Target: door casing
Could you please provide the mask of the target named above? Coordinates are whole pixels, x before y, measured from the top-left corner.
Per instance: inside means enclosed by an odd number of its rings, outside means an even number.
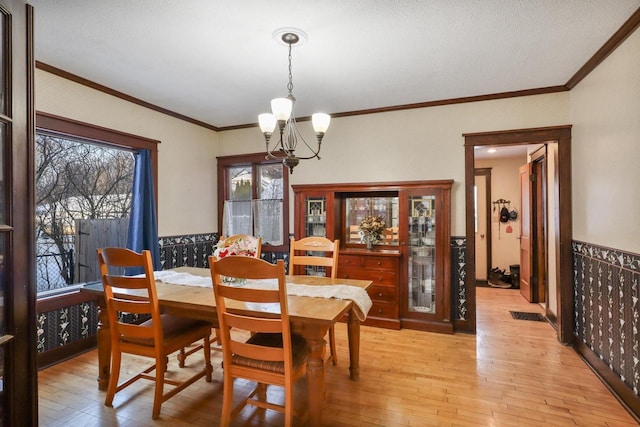
[[[571,125],[464,134],[465,142],[465,184],[466,250],[465,266],[466,272],[464,291],[467,303],[466,317],[455,321],[456,330],[475,333],[476,329],[475,247],[475,234],[473,216],[474,212],[473,201],[473,188],[475,183],[474,162],[474,146],[487,146],[557,143],[557,168],[554,177],[557,192],[554,192],[554,205],[558,207],[555,226],[556,234],[554,241],[556,246],[556,289],[558,305],[557,332],[559,341],[568,345],[573,344],[573,294],[572,255],[571,160]]]

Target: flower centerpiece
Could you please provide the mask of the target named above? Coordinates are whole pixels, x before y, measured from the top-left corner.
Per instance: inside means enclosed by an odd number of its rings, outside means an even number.
[[[242,238],[237,239],[229,243],[225,238],[221,238],[218,242],[215,249],[213,254],[217,259],[221,259],[227,256],[237,255],[244,256],[255,257],[256,253],[256,248],[252,246],[252,243]]]
[[[373,244],[381,240],[382,231],[386,228],[386,224],[383,217],[378,215],[367,215],[360,223],[359,228],[362,241],[365,242],[367,249],[371,249]]]
[[[220,238],[214,251],[213,255],[219,260],[228,256],[240,256],[255,257],[257,248],[252,245],[252,243],[243,238],[240,238],[230,241],[224,238]],[[232,277],[221,276],[221,280],[225,283],[234,286],[243,286],[246,282],[246,280]]]

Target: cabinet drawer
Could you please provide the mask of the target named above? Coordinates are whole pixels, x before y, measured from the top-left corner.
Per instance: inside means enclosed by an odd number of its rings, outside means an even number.
[[[368,316],[375,317],[394,318],[398,318],[398,308],[397,304],[389,303],[385,302],[373,301],[373,305],[368,314]]]
[[[363,257],[358,255],[344,255],[340,254],[338,258],[338,265],[340,266],[351,267],[361,267],[363,264]]]
[[[338,268],[338,278],[371,280],[375,285],[397,286],[397,277],[396,273],[392,271],[377,270],[369,270],[361,268]]]
[[[397,258],[387,257],[363,257],[363,267],[368,268],[374,268],[379,269],[396,271],[398,267],[398,262]]]
[[[370,297],[373,301],[396,303],[397,301],[397,287],[386,286],[372,285],[367,290]]]

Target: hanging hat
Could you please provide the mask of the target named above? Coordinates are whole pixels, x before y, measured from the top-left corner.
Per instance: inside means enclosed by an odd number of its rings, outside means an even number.
[[[512,221],[516,221],[518,217],[518,214],[516,210],[514,209],[512,209],[509,213],[509,219]]]
[[[503,207],[500,212],[500,218],[499,216],[500,222],[501,222],[505,223],[509,221],[509,212],[507,208],[505,207]]]

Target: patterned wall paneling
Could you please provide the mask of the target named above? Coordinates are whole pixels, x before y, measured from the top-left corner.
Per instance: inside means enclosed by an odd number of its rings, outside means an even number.
[[[91,302],[85,302],[80,304],[38,314],[37,321],[37,351],[42,352],[47,351],[96,334],[98,319],[98,313],[97,306]]]
[[[219,238],[218,233],[208,233],[206,234],[201,234],[178,236],[162,237],[159,239],[161,263],[163,270],[184,266],[188,266],[208,268],[208,256],[213,254],[214,250]]]
[[[640,255],[598,246],[582,242],[574,241],[572,247],[574,258],[573,264],[575,306],[574,311],[576,336],[605,362],[635,394],[640,396],[640,291],[639,287],[640,277]]]
[[[452,299],[454,302],[454,320],[466,320],[467,308],[466,275],[466,237],[452,236],[450,244],[451,250],[451,286],[453,294]]]

